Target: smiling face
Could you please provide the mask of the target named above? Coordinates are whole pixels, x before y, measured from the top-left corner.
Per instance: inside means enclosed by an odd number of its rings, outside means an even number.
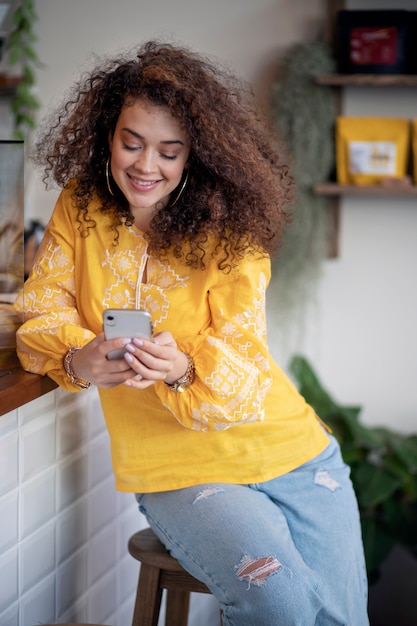
[[[171,192],[179,185],[190,151],[190,143],[187,135],[178,122],[165,107],[151,104],[138,99],[133,105],[124,106],[118,119],[113,136],[109,138],[111,157],[111,172],[116,183],[128,201],[136,225],[143,230],[147,230],[157,206],[168,204]]]

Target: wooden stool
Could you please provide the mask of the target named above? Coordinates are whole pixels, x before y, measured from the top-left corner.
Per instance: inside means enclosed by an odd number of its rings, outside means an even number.
[[[187,626],[190,597],[190,592],[211,593],[205,584],[195,578],[183,569],[176,559],[172,557],[150,528],[147,528],[132,535],[128,543],[128,550],[132,557],[141,562],[132,626],[157,626],[163,589],[167,589],[167,597],[165,626]]]

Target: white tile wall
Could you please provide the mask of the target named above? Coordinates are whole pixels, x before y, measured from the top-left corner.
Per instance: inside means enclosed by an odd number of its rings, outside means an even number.
[[[129,535],[147,524],[139,513],[133,495],[116,493],[110,461],[108,438],[96,390],[75,394],[56,390],[0,418],[0,626],[32,626],[48,622],[85,621],[122,626],[130,625],[137,580],[138,564],[127,554],[127,542]]]
[[[0,554],[2,554],[9,548],[18,543],[18,491],[17,489],[0,498],[0,518],[1,522],[0,543]]]
[[[18,436],[17,432],[15,432],[6,435],[0,439],[0,497],[4,494],[8,493],[9,491],[18,487]]]
[[[10,609],[5,611],[2,615],[2,626],[16,626],[17,623],[18,625],[18,606],[19,605],[15,604]]]
[[[115,491],[110,458],[108,437],[97,394],[95,389],[72,394],[57,389],[1,417],[0,424],[0,626],[32,626],[54,622],[86,622],[107,624],[113,626],[130,626],[136,589],[139,565],[127,552],[128,537],[148,524],[139,512],[133,496]],[[218,624],[218,605],[211,596],[196,593],[191,602],[189,626],[212,626]],[[162,609],[159,625],[163,625],[164,613]]]
[[[0,579],[2,582],[0,586],[0,606],[4,607],[5,609],[17,602],[19,596],[18,581],[18,547],[17,545],[1,555],[0,560]]]
[[[43,473],[32,480],[28,480],[21,485],[19,489],[20,507],[20,518],[19,531],[20,539],[24,539],[43,525],[49,521],[54,519],[56,510],[55,479],[55,467],[53,465]]]
[[[51,521],[32,534],[19,545],[19,588],[23,595],[49,575],[53,573],[55,568],[55,523]]]

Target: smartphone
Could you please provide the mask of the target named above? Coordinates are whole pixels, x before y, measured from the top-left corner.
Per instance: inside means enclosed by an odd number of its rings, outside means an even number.
[[[141,337],[148,339],[152,337],[153,331],[151,315],[146,310],[128,309],[106,309],[103,313],[103,329],[106,340],[126,337],[130,338]],[[110,352],[107,357],[109,359],[121,359],[126,351],[124,347]]]

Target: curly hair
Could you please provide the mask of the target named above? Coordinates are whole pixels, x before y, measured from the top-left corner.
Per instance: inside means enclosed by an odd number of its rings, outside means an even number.
[[[154,215],[147,235],[151,252],[162,258],[170,250],[190,266],[204,268],[209,238],[214,237],[216,253],[220,252],[219,266],[228,271],[245,254],[260,249],[269,254],[276,252],[284,228],[290,221],[289,207],[293,199],[293,180],[287,165],[282,160],[276,131],[261,110],[250,87],[225,68],[188,49],[150,40],[131,54],[123,53],[114,58],[105,58],[74,84],[66,101],[44,121],[35,145],[33,161],[44,169],[44,182],[53,181],[63,188],[74,178],[73,200],[79,216],[81,234],[85,237],[96,222],[88,216],[88,205],[94,196],[99,197],[101,210],[114,216],[115,244],[119,226],[124,222],[131,225],[133,220],[127,201],[121,193],[112,196],[106,183],[105,167],[109,154],[109,135],[113,134],[122,107],[139,99],[166,107],[190,137],[189,181],[186,190],[174,205],[163,207]]]

